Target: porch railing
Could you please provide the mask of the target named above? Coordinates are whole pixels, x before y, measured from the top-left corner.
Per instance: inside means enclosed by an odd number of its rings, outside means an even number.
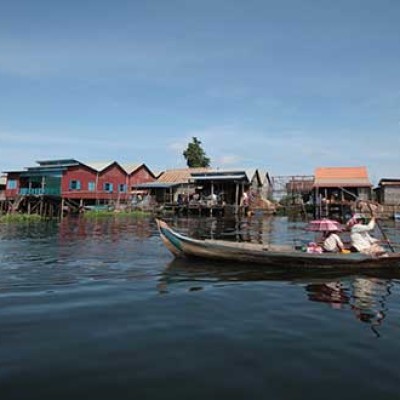
[[[61,195],[61,190],[58,188],[43,188],[45,189],[39,188],[20,188],[19,190],[19,194],[22,195],[33,195],[37,196],[44,195]]]

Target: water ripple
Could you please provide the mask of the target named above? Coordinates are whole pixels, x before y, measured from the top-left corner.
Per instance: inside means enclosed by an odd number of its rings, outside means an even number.
[[[389,275],[293,272],[215,263],[174,260],[161,243],[153,220],[113,219],[88,221],[78,219],[25,226],[0,226],[0,387],[3,398],[71,399],[84,397],[89,393],[99,399],[116,398],[218,398],[285,399],[318,398],[335,399],[344,395],[354,398],[396,398],[400,378],[397,366],[400,350],[398,321],[400,317],[400,276]],[[303,232],[301,223],[268,217],[264,219],[243,222],[211,219],[175,219],[171,221],[182,231],[198,237],[226,237],[232,240],[292,243]]]

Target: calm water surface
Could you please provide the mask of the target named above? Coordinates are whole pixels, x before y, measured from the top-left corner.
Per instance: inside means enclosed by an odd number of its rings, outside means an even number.
[[[175,261],[161,243],[153,219],[110,219],[88,220],[71,219],[52,223],[0,225],[0,399],[234,399],[397,399],[400,395],[400,328],[400,274],[380,275],[297,274],[252,267],[198,262]],[[292,242],[303,234],[303,223],[290,223],[284,218],[256,218],[241,222],[206,219],[178,219],[170,222],[181,231],[197,236],[261,242]],[[391,237],[398,237],[399,227],[388,226]]]

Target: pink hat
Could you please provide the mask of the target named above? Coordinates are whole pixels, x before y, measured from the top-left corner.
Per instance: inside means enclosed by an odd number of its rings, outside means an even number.
[[[356,220],[353,216],[347,223],[346,225],[350,228],[353,226],[357,223],[357,218]]]
[[[346,225],[350,228],[356,224],[359,223],[357,222],[363,218],[360,214],[354,214],[352,218],[348,221]]]

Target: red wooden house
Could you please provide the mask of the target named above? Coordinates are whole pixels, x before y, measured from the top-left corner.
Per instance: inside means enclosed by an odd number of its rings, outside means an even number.
[[[96,202],[107,203],[111,201],[126,201],[128,196],[128,177],[126,171],[115,161],[110,163],[99,164],[87,163],[89,164],[79,163],[75,166],[68,168],[63,175],[61,183],[61,194],[63,199],[70,200],[78,200],[82,205],[95,204]]]
[[[131,188],[133,184],[143,182],[150,182],[156,179],[150,169],[144,164],[123,166],[117,162],[95,163],[83,163],[73,159],[66,160],[38,161],[39,167],[30,167],[23,171],[7,171],[7,184],[5,193],[8,200],[13,201],[19,200],[23,197],[36,196],[50,196],[61,199],[67,204],[75,206],[83,206],[103,204],[113,204],[128,203],[131,199]]]
[[[9,199],[13,199],[17,197],[18,195],[19,188],[20,182],[19,183],[20,173],[16,171],[8,171],[10,172],[6,172],[6,185],[4,191],[4,198],[8,200]]]
[[[62,182],[62,198],[72,200],[79,200],[83,205],[94,204],[93,199],[97,203],[121,202],[126,203],[131,199],[132,185],[139,183],[153,182],[156,179],[154,175],[145,164],[135,165],[122,165],[117,162],[109,163],[80,163],[76,166],[68,168],[63,177]]]
[[[128,185],[130,192],[134,191],[134,186],[138,184],[143,183],[152,182],[156,180],[155,174],[144,164],[121,164],[122,168],[125,170],[128,175]]]

